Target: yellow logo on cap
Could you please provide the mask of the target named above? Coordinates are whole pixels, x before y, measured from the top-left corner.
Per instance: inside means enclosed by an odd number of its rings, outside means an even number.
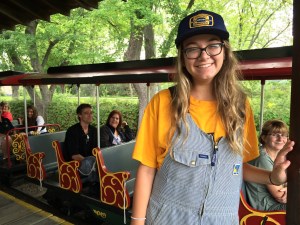
[[[214,24],[213,16],[212,16],[208,14],[199,14],[195,16],[191,18],[190,17],[189,26],[190,28],[194,28],[208,26],[213,26]]]

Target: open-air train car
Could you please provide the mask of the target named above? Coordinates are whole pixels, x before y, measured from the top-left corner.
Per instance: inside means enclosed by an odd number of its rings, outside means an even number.
[[[84,182],[84,178],[80,177],[77,170],[79,162],[65,162],[62,153],[63,149],[64,131],[61,131],[56,138],[52,134],[36,136],[34,140],[28,141],[28,136],[22,136],[20,143],[25,146],[27,163],[27,175],[32,182],[39,182],[48,189],[44,196],[51,205],[58,208],[64,208],[70,214],[74,211],[82,210],[95,218],[110,224],[130,224],[131,205],[136,171],[138,163],[130,158],[134,145],[134,141],[122,145],[104,149],[94,149],[93,153],[97,159],[100,183],[96,193],[90,193]],[[96,84],[94,85],[113,83],[142,83],[171,82],[175,73],[174,66],[174,58],[166,58],[135,61],[60,67],[49,68],[48,73],[41,75],[36,74],[14,75],[20,77],[13,80],[15,85],[76,84]],[[261,80],[261,81],[277,79],[290,79],[292,72],[292,47],[283,47],[279,48],[250,50],[236,52],[241,61],[240,67],[244,80]],[[263,212],[258,212],[245,206],[244,210],[240,212],[241,224],[255,224],[247,222],[254,218],[259,218],[255,221],[265,221],[265,224],[281,224],[286,213],[282,213],[280,218],[269,216]],[[9,85],[10,76],[0,78],[0,85]],[[50,155],[45,162],[46,154]],[[43,147],[37,148],[34,145]]]

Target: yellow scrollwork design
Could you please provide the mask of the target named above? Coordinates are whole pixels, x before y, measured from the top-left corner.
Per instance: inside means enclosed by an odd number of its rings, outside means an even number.
[[[59,180],[62,188],[64,189],[71,190],[76,193],[79,193],[81,190],[80,186],[80,182],[79,177],[75,176],[73,175],[75,175],[77,171],[77,167],[75,168],[71,165],[69,163],[65,162],[64,164],[60,165],[59,169],[60,173]]]
[[[21,160],[25,160],[25,144],[22,135],[25,135],[23,134],[16,134],[12,136],[12,153],[16,156],[16,160],[20,161]]]
[[[41,163],[41,159],[43,158],[44,154],[42,153],[36,153],[27,157],[27,173],[28,177],[32,178],[36,178],[39,180],[43,180],[44,176],[45,176],[42,164]]]
[[[247,220],[252,217],[261,217],[263,221],[263,218],[267,216],[267,221],[270,222],[274,223],[274,225],[281,225],[280,223],[271,217],[266,215],[267,214],[262,213],[254,212],[256,213],[252,213],[245,216],[240,220],[240,225],[247,225]]]
[[[82,186],[79,173],[78,174],[78,169],[80,165],[79,161],[75,161],[65,162],[62,153],[61,147],[58,141],[54,141],[53,140],[52,145],[56,153],[57,161],[58,164],[59,180],[60,187],[64,189],[74,191],[72,192],[79,193],[81,190]]]
[[[282,211],[264,211],[254,210],[253,208],[249,207],[248,203],[245,200],[242,194],[240,196],[240,207],[245,208],[245,209],[247,213],[243,215],[240,219],[240,225],[252,225],[253,221],[254,221],[260,220],[263,221],[265,217],[267,222],[268,220],[269,223],[273,223],[273,225],[281,225],[280,220],[276,220],[279,218],[277,218],[278,216],[282,216],[281,220],[285,216],[286,212]],[[277,216],[277,217],[273,218],[272,216]],[[252,221],[251,219],[252,217]]]
[[[118,197],[122,199],[124,199],[125,192],[124,188],[125,188],[124,184],[124,180],[128,179],[128,175],[127,177],[126,174],[122,174],[123,178],[123,180],[119,180],[119,178],[112,173],[105,175],[101,180],[101,184],[108,183],[112,185],[107,185],[103,187],[103,194],[101,194],[101,201],[107,204],[114,205],[118,199]],[[112,198],[109,202],[108,198],[106,198],[106,196],[110,196]],[[122,205],[118,204],[118,205],[121,209],[123,207],[123,203]],[[120,188],[116,188],[116,186],[118,187]]]
[[[56,131],[55,128],[49,128],[48,131],[50,133],[54,133]]]

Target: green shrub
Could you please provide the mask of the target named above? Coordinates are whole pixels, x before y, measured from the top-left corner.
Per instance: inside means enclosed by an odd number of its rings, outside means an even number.
[[[46,123],[56,124],[60,124],[62,130],[65,130],[72,125],[78,122],[76,113],[76,109],[78,105],[78,101],[76,97],[68,97],[68,95],[58,95],[53,98],[53,100],[48,109],[45,118]],[[138,102],[137,98],[122,98],[124,97],[116,98],[105,98],[101,97],[99,105],[100,110],[100,125],[102,125],[106,122],[108,115],[112,110],[116,109],[122,112],[123,118],[136,133],[138,125]],[[20,117],[24,117],[24,102],[21,100],[11,100],[9,102],[14,119]],[[97,117],[96,98],[81,98],[79,103],[88,103],[92,105],[94,114],[94,118],[93,125],[97,125]],[[32,104],[29,100],[28,104]]]

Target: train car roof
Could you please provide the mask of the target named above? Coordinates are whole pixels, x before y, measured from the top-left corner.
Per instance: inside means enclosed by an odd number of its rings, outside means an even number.
[[[107,63],[80,65],[63,67],[55,67],[49,68],[47,74],[37,74],[31,75],[20,81],[22,83],[26,85],[37,84],[87,84],[132,83],[147,83],[170,82],[175,71],[174,66],[174,58],[162,58],[160,59],[154,59],[131,61]]]
[[[92,64],[57,67],[50,67],[46,74],[21,74],[6,76],[6,78],[0,78],[0,85],[19,85],[62,84],[99,84],[122,83],[147,83],[170,82],[175,73],[174,63],[176,58],[160,58],[158,59],[153,59],[119,62]],[[292,69],[292,46],[285,47],[261,49],[238,51],[235,52],[240,61],[240,68],[242,72],[244,80],[263,80],[286,79],[291,79]]]
[[[0,8],[1,6],[0,15],[0,30],[5,29],[14,29],[16,25],[21,24],[26,26],[31,21],[37,19],[41,19],[46,21],[50,21],[50,17],[51,15],[59,13],[66,16],[70,16],[70,10],[80,7],[89,10],[91,10],[98,7],[98,2],[103,0],[82,0],[78,1],[70,0],[51,0],[53,1],[45,0],[21,0],[23,1],[10,0],[0,1]]]
[[[3,71],[5,72],[0,72],[0,86],[18,86],[22,85],[19,81],[23,78],[24,78],[29,75],[22,72],[14,71]]]

